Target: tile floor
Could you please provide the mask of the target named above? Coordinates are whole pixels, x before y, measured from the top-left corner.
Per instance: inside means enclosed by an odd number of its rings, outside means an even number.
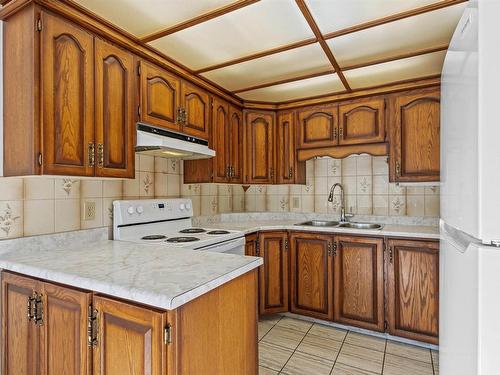
[[[279,374],[298,375],[371,375],[375,374],[394,375],[438,375],[438,353],[435,351],[335,328],[315,323],[275,315],[259,320],[259,375],[275,375]]]

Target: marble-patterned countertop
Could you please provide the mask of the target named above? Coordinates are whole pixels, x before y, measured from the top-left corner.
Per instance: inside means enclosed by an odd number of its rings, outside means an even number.
[[[247,234],[259,231],[272,230],[290,230],[320,232],[346,234],[392,237],[418,238],[427,239],[439,239],[439,226],[413,225],[389,224],[384,224],[382,229],[374,230],[345,228],[327,227],[318,227],[295,225],[306,220],[299,221],[295,220],[259,220],[257,221],[239,221],[229,222],[223,221],[211,224],[209,223],[205,226],[221,229],[241,230]]]
[[[39,278],[104,294],[168,310],[174,309],[261,265],[261,258],[219,253],[190,251],[158,245],[143,245],[119,241],[101,240],[94,242],[73,242],[72,247],[64,246],[60,247],[45,238],[42,242],[46,246],[20,246],[13,240],[12,251],[5,251],[6,245],[2,245],[4,252],[0,256],[0,268]]]

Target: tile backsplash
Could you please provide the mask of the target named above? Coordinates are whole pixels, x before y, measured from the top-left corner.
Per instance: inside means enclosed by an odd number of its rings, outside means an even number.
[[[181,160],[158,158],[142,155],[136,157],[136,178],[132,180],[87,179],[51,177],[0,178],[0,239],[101,227],[110,227],[112,223],[112,201],[118,199],[134,199],[187,197],[192,198],[195,216],[222,213],[253,211],[339,213],[340,197],[338,189],[332,203],[327,202],[329,188],[338,181],[345,187],[347,212],[362,215],[439,217],[439,188],[418,186],[412,187],[401,187],[388,182],[387,157],[353,156],[344,159],[320,158],[307,162],[307,185],[253,185],[245,191],[242,185],[208,184],[183,184],[183,164]],[[86,202],[95,203],[95,214],[92,220],[85,219],[84,210]]]

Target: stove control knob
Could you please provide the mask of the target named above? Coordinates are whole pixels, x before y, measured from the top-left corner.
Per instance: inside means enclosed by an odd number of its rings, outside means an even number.
[[[127,210],[128,214],[130,215],[134,214],[135,211],[133,206],[129,206]]]
[[[179,209],[182,211],[186,209],[186,207],[184,203],[182,203],[179,205]]]
[[[190,210],[191,208],[191,204],[190,203],[186,203],[185,207],[186,207],[187,210]]]
[[[142,214],[144,211],[143,207],[141,206],[137,206],[136,210],[138,214]]]

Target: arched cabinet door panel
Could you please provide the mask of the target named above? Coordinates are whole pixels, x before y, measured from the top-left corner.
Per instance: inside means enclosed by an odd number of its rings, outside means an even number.
[[[390,173],[391,181],[402,182],[439,181],[440,173],[440,97],[439,90],[427,90],[393,97],[391,120],[392,127],[391,138],[391,152]]]
[[[260,183],[265,184],[274,183],[275,179],[275,170],[274,163],[275,153],[274,140],[275,128],[274,113],[266,112],[250,112],[246,112],[246,135],[244,145],[246,148],[246,160],[245,183]]]
[[[94,79],[93,36],[73,24],[47,13],[42,13],[44,29],[41,35],[41,72],[42,80],[41,93],[43,110],[42,117],[43,147],[43,174],[61,174],[79,176],[93,176],[94,170],[88,148],[92,146],[94,139]]]
[[[244,129],[243,124],[243,116],[242,111],[230,105],[229,110],[230,142],[229,140],[230,154],[230,181],[233,183],[241,183],[243,178],[243,133]]]
[[[183,123],[183,127],[182,131],[187,134],[204,139],[209,139],[210,106],[210,97],[206,92],[192,85],[187,82],[183,81],[182,86],[182,99],[183,103],[182,106],[185,111],[185,120]]]
[[[339,145],[346,145],[385,142],[385,101],[383,97],[379,99],[365,100],[339,106]]]
[[[315,108],[310,108],[298,111],[299,140],[298,143],[299,148],[303,149],[307,148],[330,147],[338,144],[338,107],[329,105]]]
[[[181,95],[181,87],[180,80],[166,71],[143,61],[140,62],[140,103],[141,101],[140,115],[141,121],[153,125],[177,131],[181,131],[181,125],[178,119],[178,110],[180,105]]]
[[[134,177],[134,166],[135,158],[134,154],[135,140],[136,105],[135,98],[136,77],[135,58],[132,54],[96,37],[95,44],[95,84],[96,94],[95,98],[96,134],[96,176],[129,178]]]
[[[214,98],[213,102],[212,123],[213,129],[211,146],[216,151],[216,157],[212,159],[214,163],[213,182],[227,182],[229,178],[229,160],[230,156],[229,149],[229,134],[230,130],[229,121],[229,107],[228,103],[217,98]]]

